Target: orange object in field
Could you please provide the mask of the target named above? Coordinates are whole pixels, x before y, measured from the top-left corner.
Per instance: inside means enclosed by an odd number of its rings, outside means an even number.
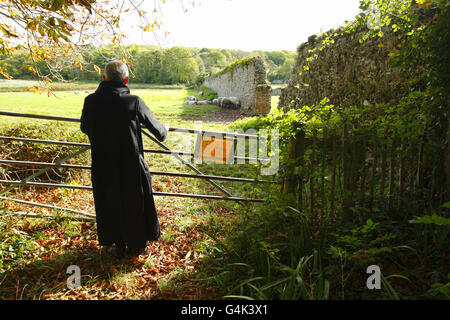
[[[199,135],[197,141],[195,149],[195,159],[200,160],[206,161],[224,164],[231,164],[234,159],[234,139],[221,138],[214,136],[203,135]]]

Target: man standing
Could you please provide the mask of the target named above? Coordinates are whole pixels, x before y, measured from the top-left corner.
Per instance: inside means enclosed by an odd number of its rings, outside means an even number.
[[[121,254],[127,252],[133,255],[140,254],[147,245],[148,241],[157,240],[160,235],[160,227],[152,193],[150,173],[144,159],[141,132],[141,124],[151,132],[158,140],[163,141],[167,136],[168,128],[153,117],[152,113],[141,98],[131,94],[127,86],[129,78],[128,68],[122,61],[112,61],[106,65],[103,79],[95,93],[86,97],[81,119],[81,131],[88,135],[91,145],[92,169],[91,173],[96,214],[98,240],[101,246],[111,246],[115,245]]]

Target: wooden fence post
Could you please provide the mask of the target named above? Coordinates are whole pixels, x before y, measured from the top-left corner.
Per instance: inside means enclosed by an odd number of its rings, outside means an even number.
[[[373,211],[374,200],[375,182],[376,177],[377,157],[377,151],[378,153],[377,147],[377,143],[375,142],[373,146],[373,152],[372,150],[373,156],[371,172],[370,189],[369,203],[370,211],[371,214]]]
[[[324,216],[328,211],[328,206],[326,197],[325,180],[325,172],[326,158],[327,152],[326,154],[328,143],[327,145],[328,132],[328,128],[324,126],[323,131],[323,135],[322,154],[321,175],[321,202],[322,200],[321,209],[321,215]]]
[[[337,151],[337,136],[338,134],[336,129],[333,130],[332,139],[332,166],[331,177],[330,198],[330,212],[334,217],[335,213],[335,191],[336,181]]]
[[[342,133],[342,191],[343,203],[342,208],[344,212],[347,212],[351,205],[351,199],[350,195],[351,191],[350,189],[351,179],[351,166],[352,156],[353,150],[349,148],[348,134],[346,125],[343,126]]]
[[[386,179],[387,159],[387,146],[383,143],[381,154],[381,173],[380,192],[380,199],[383,206],[384,208],[385,206],[385,183]],[[383,138],[386,139],[386,137]]]
[[[295,194],[296,180],[295,174],[296,158],[296,149],[295,151],[296,144],[295,137],[292,137],[289,139],[287,152],[288,154],[288,163],[286,169],[285,178],[283,188],[283,193],[284,195]]]
[[[305,131],[302,129],[297,135],[296,139],[297,141],[297,153],[298,165],[302,168],[300,173],[298,177],[299,186],[298,201],[298,206],[300,210],[304,210],[303,203],[303,191],[304,169],[304,165],[305,143]]]
[[[310,211],[314,216],[315,208],[315,164],[316,158],[317,138],[317,131],[315,128],[313,131],[313,139],[312,152],[310,162],[311,169],[310,180]]]
[[[297,129],[296,134],[290,138],[288,145],[288,157],[289,161],[286,172],[286,178],[284,182],[283,189],[283,194],[288,195],[290,194],[295,196],[297,186],[299,186],[298,195],[297,197],[298,201],[298,206],[301,211],[303,204],[302,198],[303,188],[303,172],[298,173],[296,171],[296,167],[301,167],[303,171],[304,162],[305,138],[305,134],[304,129],[299,122],[293,129]]]
[[[405,159],[407,158],[408,154],[408,150],[405,146],[405,142],[402,138],[401,142],[399,158],[400,158],[399,165],[399,173],[398,182],[399,186],[398,191],[398,197],[397,208],[399,209],[401,208],[403,204],[405,176]]]
[[[388,205],[389,211],[393,210],[394,197],[395,193],[395,185],[394,180],[395,180],[396,152],[395,154],[396,146],[396,138],[393,138],[392,143],[392,145],[390,151],[390,160],[389,181],[389,191]]]
[[[366,156],[367,140],[363,139],[359,154],[360,158],[358,162],[359,162],[360,166],[362,166],[360,174],[360,190],[359,205],[364,207],[366,199],[365,193],[366,195],[366,187],[367,173],[368,169],[366,163]]]

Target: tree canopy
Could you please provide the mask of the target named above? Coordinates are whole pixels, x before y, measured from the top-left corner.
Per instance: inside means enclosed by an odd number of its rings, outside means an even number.
[[[102,78],[91,66],[103,67],[107,62],[121,56],[124,50],[129,54],[129,60],[133,67],[133,71],[131,75],[131,80],[138,83],[181,84],[201,84],[206,77],[217,72],[236,60],[251,56],[260,56],[265,61],[268,74],[269,81],[279,80],[283,82],[289,79],[294,60],[295,53],[286,51],[280,52],[284,59],[284,63],[278,66],[273,63],[268,56],[270,52],[257,51],[247,52],[240,50],[222,49],[175,47],[164,49],[157,46],[145,45],[133,45],[122,47],[114,45],[100,47],[94,46],[87,46],[85,52],[72,56],[64,56],[58,57],[58,64],[66,66],[58,71],[60,79],[65,81],[88,80],[98,80]],[[9,76],[15,79],[32,79],[36,78],[34,70],[37,70],[37,74],[46,75],[52,72],[48,69],[53,65],[44,61],[37,61],[31,71],[28,67],[33,63],[29,57],[29,52],[25,49],[18,49],[11,55],[0,55],[0,67],[8,71]],[[72,63],[79,60],[79,65]]]
[[[135,14],[140,20],[140,25],[143,31],[152,32],[161,26],[156,14],[165,0],[155,0],[155,9],[150,15],[140,8],[142,3],[132,0],[117,0],[113,1],[101,0],[54,0],[50,1],[26,0],[1,0],[0,5],[0,54],[11,55],[17,50],[26,50],[31,64],[22,66],[43,80],[50,81],[55,78],[62,80],[61,73],[68,65],[62,65],[62,61],[83,69],[83,61],[79,58],[93,45],[111,43],[123,48],[123,39],[126,35],[120,31],[121,19],[126,14]],[[42,69],[38,67],[39,62],[44,62],[47,66],[48,73],[44,74],[40,73]],[[0,67],[0,74],[7,78],[11,78],[7,68]],[[100,67],[92,63],[89,68],[97,72],[101,71]],[[126,62],[129,58],[128,53],[123,49],[122,56]]]
[[[132,71],[139,70],[133,76],[135,82],[158,83],[195,83],[216,72],[233,62],[251,55],[260,55],[266,63],[269,80],[287,80],[296,53],[287,51],[273,52],[245,52],[241,50],[214,49],[206,48],[201,49],[178,47],[164,49],[157,46],[124,46],[123,41],[127,36],[119,30],[124,15],[133,15],[140,20],[139,26],[143,31],[152,32],[156,36],[161,24],[158,18],[165,0],[155,0],[153,12],[148,13],[143,10],[141,2],[130,0],[57,0],[49,1],[5,0],[0,2],[0,75],[6,78],[37,78],[44,81],[51,88],[52,81],[85,80],[98,79],[104,65],[109,59],[119,58],[128,63]]]

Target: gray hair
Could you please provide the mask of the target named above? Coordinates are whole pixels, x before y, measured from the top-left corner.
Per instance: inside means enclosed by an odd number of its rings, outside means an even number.
[[[129,76],[129,72],[127,67],[126,64],[121,61],[117,60],[113,60],[106,64],[105,69],[105,76],[107,81],[122,81],[127,77]]]

